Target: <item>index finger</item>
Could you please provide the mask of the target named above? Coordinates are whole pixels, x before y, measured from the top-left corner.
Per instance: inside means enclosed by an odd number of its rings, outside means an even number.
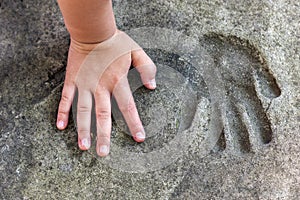
[[[118,83],[114,89],[113,94],[117,102],[119,108],[122,113],[124,118],[133,137],[135,141],[139,142],[143,142],[145,139],[145,132],[141,121],[134,101],[130,88],[127,78],[127,77],[124,76]]]

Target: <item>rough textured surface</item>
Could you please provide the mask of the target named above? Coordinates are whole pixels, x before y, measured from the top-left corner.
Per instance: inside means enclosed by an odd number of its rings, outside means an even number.
[[[59,10],[55,1],[17,1],[1,0],[0,5],[0,65],[1,69],[0,100],[1,105],[0,118],[0,199],[177,199],[298,199],[300,195],[300,92],[300,61],[299,56],[300,42],[300,2],[291,0],[233,1],[201,1],[157,0],[151,1],[139,0],[114,1],[114,8],[119,29],[126,30],[141,27],[163,27],[199,37],[199,45],[206,49],[213,59],[212,67],[219,72],[226,96],[220,100],[222,107],[223,134],[211,152],[203,157],[203,151],[197,146],[203,135],[208,134],[207,129],[211,117],[209,100],[212,95],[208,91],[204,76],[185,58],[170,52],[154,49],[146,50],[156,62],[170,66],[182,73],[196,93],[199,105],[195,119],[201,122],[199,127],[195,126],[193,131],[198,133],[191,146],[171,165],[155,171],[143,173],[130,173],[123,169],[111,168],[91,153],[78,151],[74,124],[72,120],[66,131],[59,132],[55,127],[55,118],[63,80],[69,39]],[[149,152],[164,145],[175,137],[172,130],[176,129],[179,118],[176,118],[180,103],[180,99],[173,98],[176,90],[167,91],[163,88],[152,93],[141,88],[134,94],[145,124],[149,122],[151,114],[147,115],[147,102],[173,102],[166,106],[158,103],[169,115],[168,121],[163,133],[152,138],[141,145],[137,145],[114,124],[113,141],[121,148],[135,152]]]

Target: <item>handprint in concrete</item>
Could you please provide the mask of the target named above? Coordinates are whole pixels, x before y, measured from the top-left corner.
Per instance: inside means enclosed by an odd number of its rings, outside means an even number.
[[[214,68],[213,72],[220,82],[223,87],[222,95],[219,90],[210,88],[210,93],[220,93],[213,95],[218,96],[218,105],[222,105],[221,111],[221,115],[223,127],[223,132],[218,143],[221,148],[238,152],[250,152],[260,147],[264,144],[268,144],[272,139],[272,131],[270,122],[266,113],[268,106],[263,106],[261,97],[265,98],[270,104],[273,99],[279,96],[281,92],[274,77],[269,70],[266,61],[258,50],[247,42],[235,37],[227,37],[213,34],[209,36],[205,36],[201,43],[214,59]],[[210,76],[213,77],[212,73]]]
[[[234,36],[224,36],[216,34],[212,34],[206,35],[199,40],[178,32],[162,29],[156,29],[156,31],[148,31],[146,38],[157,37],[156,43],[150,43],[144,42],[148,48],[160,48],[163,46],[165,50],[176,54],[191,65],[185,68],[177,69],[192,84],[198,82],[198,87],[194,88],[199,95],[209,99],[211,110],[207,110],[210,114],[210,120],[206,138],[202,143],[201,147],[203,152],[207,152],[217,145],[218,149],[225,149],[232,152],[241,153],[256,151],[272,140],[272,127],[267,115],[268,109],[273,99],[281,95],[281,91],[275,78],[269,69],[268,64],[262,53],[248,41],[240,39]],[[206,96],[206,92],[210,93]]]

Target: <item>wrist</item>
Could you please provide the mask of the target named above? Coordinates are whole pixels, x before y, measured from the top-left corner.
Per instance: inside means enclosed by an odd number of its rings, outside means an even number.
[[[115,24],[112,25],[100,31],[88,31],[72,30],[71,28],[69,29],[70,37],[71,41],[73,41],[76,43],[81,44],[85,44],[88,46],[93,46],[93,44],[98,44],[102,42],[107,40],[113,36],[118,30]]]
[[[109,40],[115,36],[117,34],[121,32],[120,30],[116,29],[115,30],[112,34],[106,35],[105,40],[103,36],[103,40],[99,42],[94,42],[88,43],[90,42],[85,42],[79,41],[72,37],[71,36],[71,40],[70,49],[79,53],[83,54],[87,54],[91,52],[93,50],[100,44]]]

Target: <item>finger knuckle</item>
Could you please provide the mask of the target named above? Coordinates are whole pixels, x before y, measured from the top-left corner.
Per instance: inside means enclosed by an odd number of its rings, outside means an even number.
[[[97,113],[97,119],[102,119],[106,120],[110,118],[111,116],[111,115],[110,111],[106,110],[99,110]]]
[[[134,102],[132,101],[131,101],[126,104],[122,106],[120,106],[120,111],[123,112],[127,112],[131,113],[135,111],[136,107]]]
[[[60,115],[65,115],[69,114],[69,111],[65,108],[61,108],[60,106],[58,113]]]
[[[81,113],[89,113],[91,110],[90,106],[84,105],[79,105],[78,108],[78,112]]]
[[[68,106],[65,104],[61,102],[59,106],[58,113],[58,114],[62,114],[65,115],[69,114],[69,106]]]
[[[84,128],[79,128],[78,130],[78,134],[83,135],[89,135],[90,133],[90,131]]]
[[[99,132],[97,136],[97,139],[102,142],[106,142],[110,141],[110,133],[108,132]]]
[[[67,93],[62,93],[61,100],[63,102],[67,103],[71,102],[71,97],[66,94]]]
[[[153,78],[155,78],[151,76],[153,76],[155,76],[157,69],[155,65],[153,64],[152,63],[149,67],[148,71],[149,75],[150,76]]]
[[[152,63],[153,64],[147,64],[143,66],[137,67],[136,67],[139,72],[141,75],[142,76],[150,78],[154,78],[155,74],[156,74],[157,70],[156,66]]]
[[[122,86],[122,85],[124,82],[125,78],[127,78],[127,74],[125,73],[120,73],[112,76],[112,81],[114,85],[118,86]]]
[[[99,84],[96,89],[94,95],[97,97],[101,96],[103,93],[103,86]]]
[[[153,63],[153,73],[156,74],[157,70],[156,64],[155,66]]]

